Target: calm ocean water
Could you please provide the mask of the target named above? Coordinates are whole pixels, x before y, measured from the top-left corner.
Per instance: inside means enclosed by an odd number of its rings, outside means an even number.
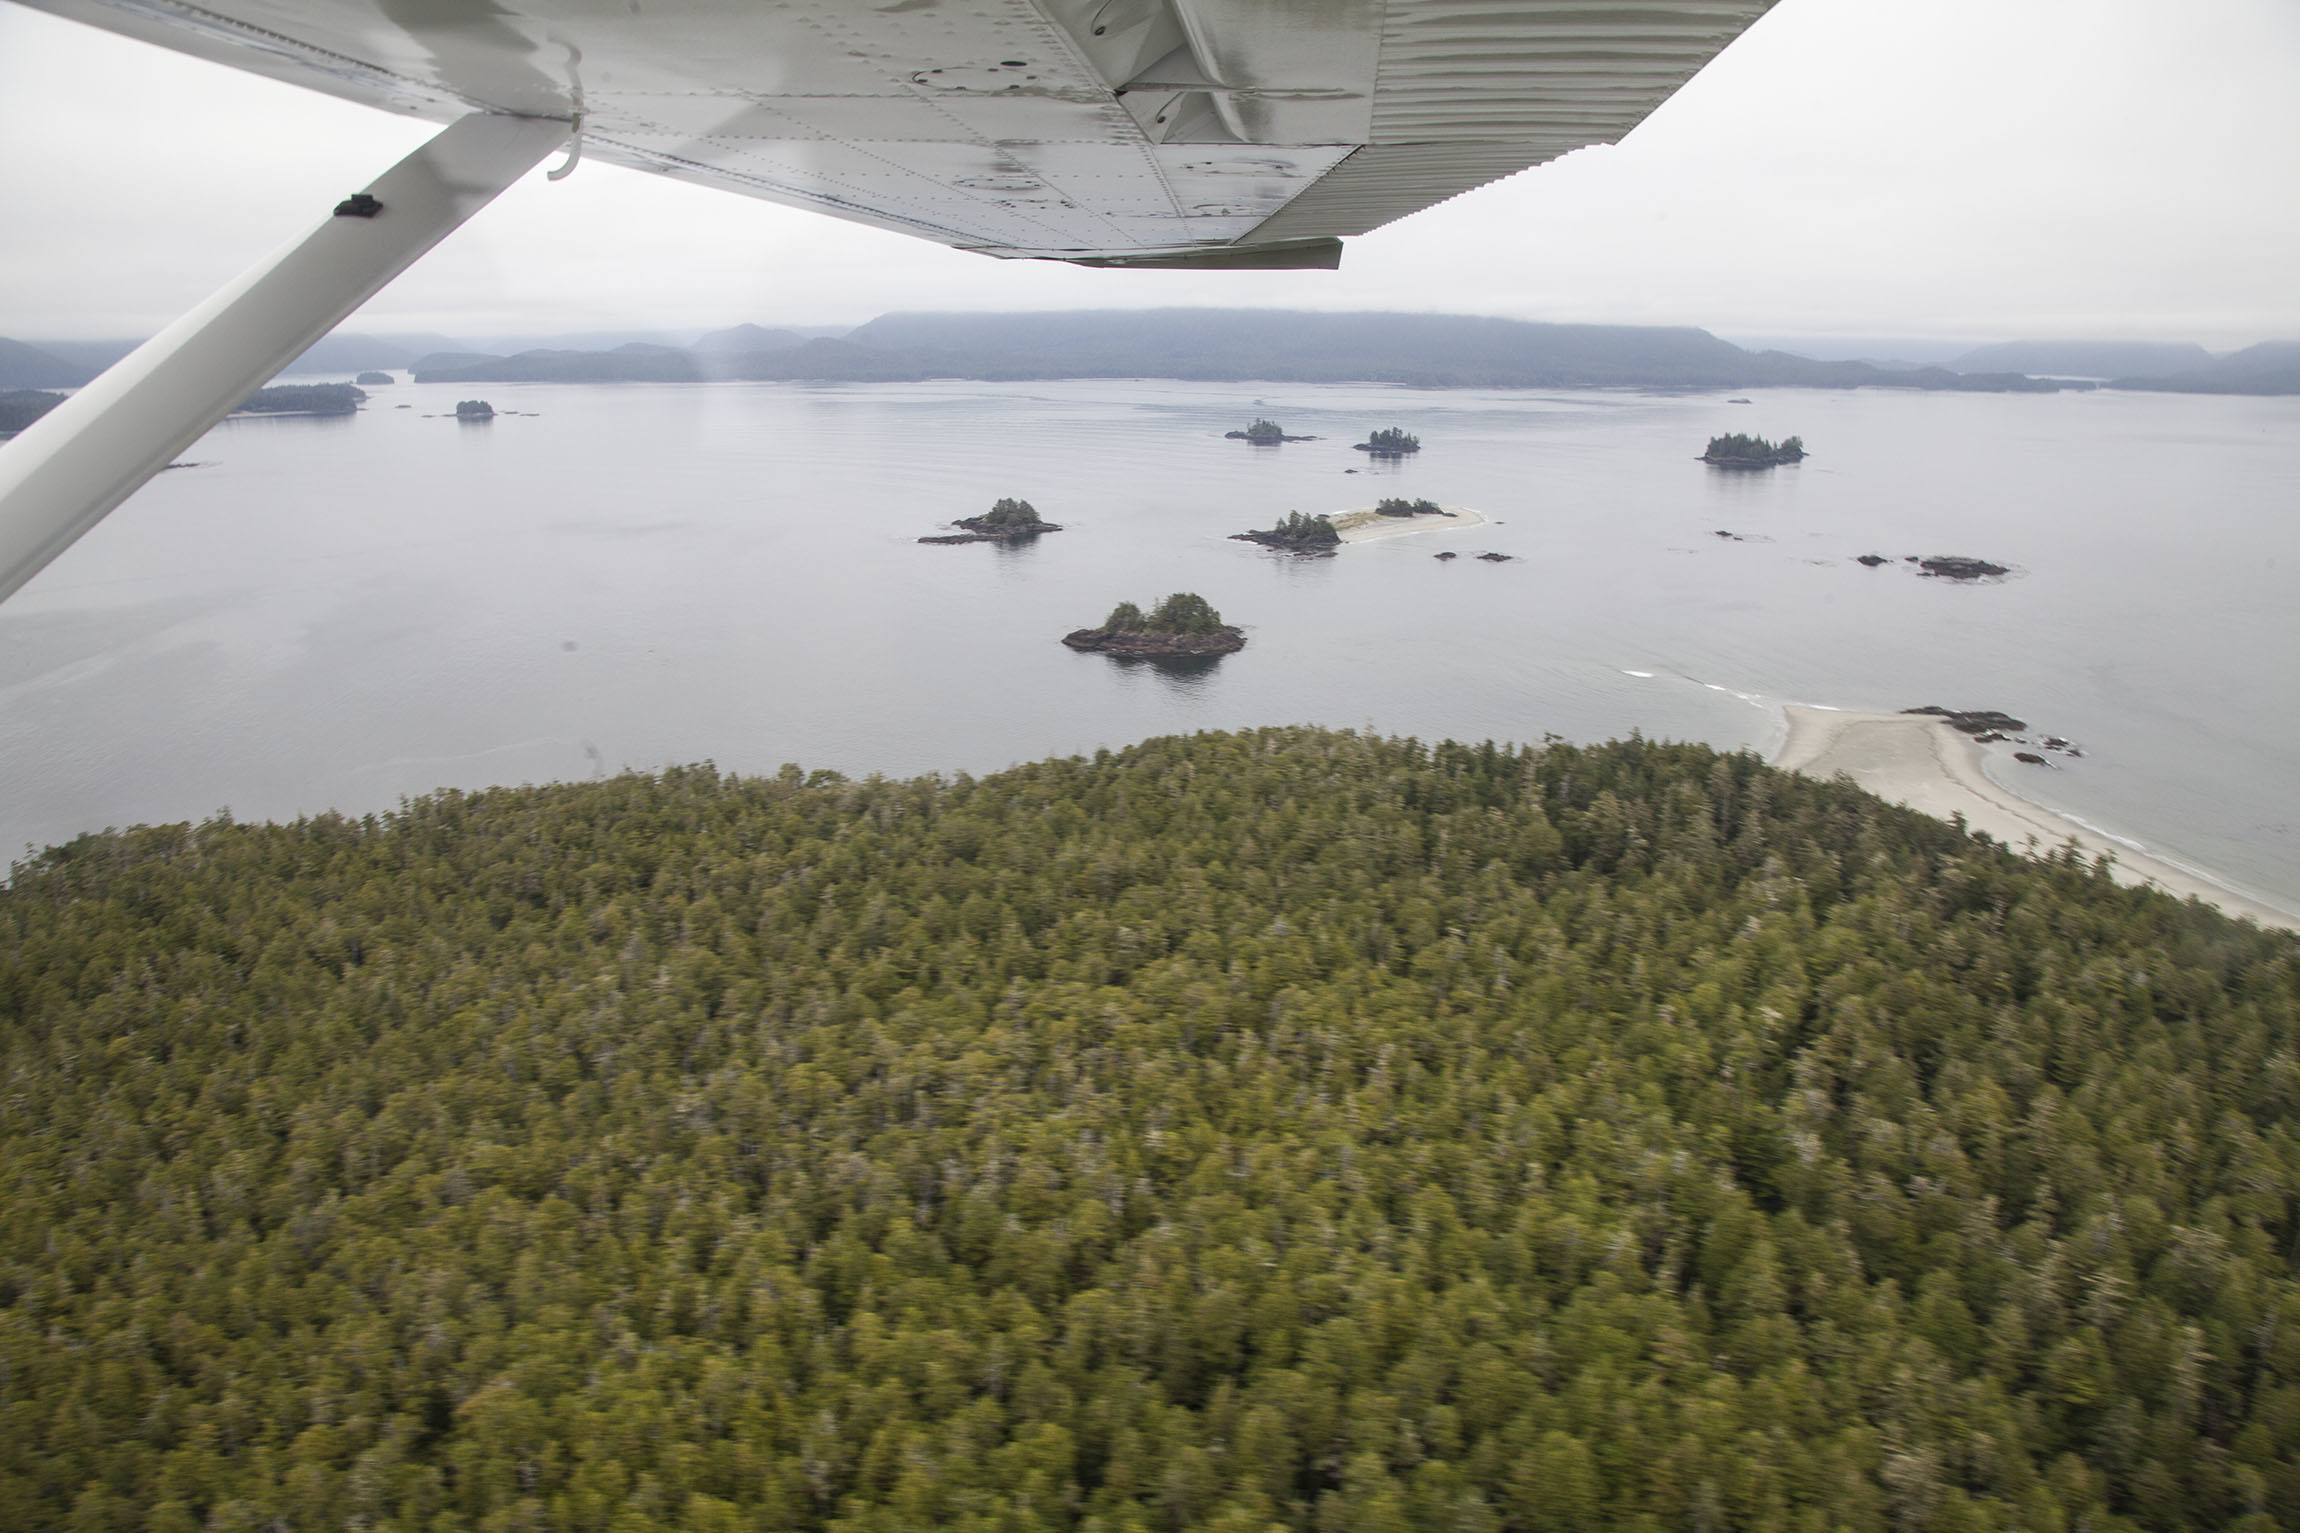
[[[136,821],[382,809],[429,788],[563,779],[706,758],[747,773],[793,761],[855,773],[984,769],[1169,732],[1300,720],[1469,739],[1655,735],[1769,749],[1781,701],[1886,709],[1933,702],[2010,710],[2086,749],[2055,771],[1991,763],[2017,790],[2289,905],[2300,900],[2300,401],[2111,394],[2023,397],[1771,391],[1750,398],[1137,382],[1013,384],[390,387],[354,419],[228,422],[0,610],[0,844],[19,849]],[[1056,639],[1111,607],[1189,588],[1249,630],[1247,651],[1190,676],[1069,653]],[[1497,520],[1292,562],[1225,538],[1290,510],[1342,510],[1394,492],[1476,507]],[[1069,529],[1026,548],[918,546],[914,539],[1011,493]],[[1709,433],[1802,433],[1814,457],[1773,474],[1723,474],[1693,460]],[[1867,553],[1979,555],[2018,567],[2006,582],[1965,587],[1852,562]],[[1347,444],[1385,423],[1418,431],[1427,450],[1400,466],[1371,465]],[[1259,412],[1324,440],[1262,450],[1221,436]],[[462,393],[521,413],[478,428],[435,417]],[[1446,548],[1515,554],[1509,564],[1432,558]]]

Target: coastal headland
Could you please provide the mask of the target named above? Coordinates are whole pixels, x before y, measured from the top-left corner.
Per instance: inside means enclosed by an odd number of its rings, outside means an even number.
[[[2148,884],[2180,899],[2194,897],[2233,916],[2249,918],[2266,927],[2300,931],[2300,912],[2285,910],[2222,885],[2206,875],[2116,841],[2001,786],[1985,773],[1983,747],[1935,716],[1858,712],[1790,705],[1785,707],[1787,735],[1771,760],[1776,767],[1823,779],[1842,773],[1871,793],[1944,820],[1960,813],[1969,827],[2019,850],[2033,838],[2038,850],[2053,851],[2073,839],[2087,855],[2110,855],[2116,880],[2127,885]]]

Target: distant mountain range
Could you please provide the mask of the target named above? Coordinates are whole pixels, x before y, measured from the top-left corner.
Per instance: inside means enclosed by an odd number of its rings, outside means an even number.
[[[2214,357],[2202,347],[2189,343],[2093,341],[2023,341],[1980,346],[1951,359],[1945,364],[1956,371],[2013,371],[2031,375],[2108,379],[2130,376],[2164,376],[2210,365]]]
[[[421,359],[414,368],[419,381],[482,382],[732,378],[766,380],[909,381],[933,378],[1024,379],[1156,377],[1230,381],[1372,381],[1431,387],[1891,387],[1994,391],[2055,389],[2015,374],[1965,375],[1938,368],[1890,370],[1855,361],[1821,362],[1779,351],[1751,352],[1693,327],[1560,325],[1464,316],[1247,310],[1176,309],[1040,313],[887,315],[834,339],[744,327],[711,335],[684,349],[623,347],[607,353],[540,349],[509,356],[446,354]]]
[[[834,336],[814,327],[738,325],[678,346],[637,332],[596,332],[536,345],[473,346],[435,335],[332,334],[285,371],[302,374],[381,368],[412,370],[418,380],[462,383],[751,380],[880,381],[1162,377],[1213,381],[1380,382],[1427,387],[1637,388],[1876,387],[1985,392],[2045,392],[2103,381],[2111,388],[2254,394],[2300,393],[2300,342],[2269,342],[2217,359],[2199,346],[2167,343],[2016,341],[1968,349],[1945,366],[1806,356],[1783,349],[1742,347],[1697,328],[1558,324],[1452,315],[1209,309],[1164,309],[981,314],[897,313]],[[0,390],[76,387],[131,348],[129,342],[24,343],[0,339]]]
[[[75,387],[89,380],[93,371],[68,361],[51,351],[0,337],[0,391],[28,390]]]
[[[2271,395],[2300,394],[2300,341],[2267,341],[2208,363],[2204,366],[2164,376],[2140,376],[2115,379],[2111,388],[2171,392]]]

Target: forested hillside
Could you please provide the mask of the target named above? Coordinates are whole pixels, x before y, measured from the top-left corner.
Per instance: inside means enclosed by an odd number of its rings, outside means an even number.
[[[1686,745],[1516,751],[1275,730],[1170,740],[953,783],[671,775],[419,800],[391,818],[144,830],[80,840],[23,869],[0,898],[0,1527],[98,1529],[1315,1530],[2254,1528],[2300,1525],[2299,942],[2111,883],[2070,859],[2034,864],[1858,793]]]

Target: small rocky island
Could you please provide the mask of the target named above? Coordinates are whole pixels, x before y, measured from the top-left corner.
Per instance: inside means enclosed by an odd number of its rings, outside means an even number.
[[[2026,721],[1997,710],[1954,710],[1936,704],[1902,710],[1904,714],[1933,717],[1982,744],[2010,741],[2075,758],[2083,758],[2084,752],[2072,740],[2047,733],[2032,739],[2026,732],[2031,728]],[[2024,763],[2051,764],[2030,752],[2014,752],[2014,759]]]
[[[360,386],[385,386],[394,384],[395,380],[391,374],[382,371],[371,370],[359,372],[353,382]]]
[[[1377,458],[1401,458],[1420,451],[1421,447],[1418,437],[1393,426],[1374,431],[1366,441],[1354,444],[1354,450],[1366,452]]]
[[[1713,466],[1738,469],[1766,469],[1800,462],[1807,456],[1800,437],[1790,436],[1776,444],[1763,437],[1730,433],[1711,438],[1700,460]]]
[[[1905,714],[1938,717],[1951,728],[1976,737],[1987,735],[2003,736],[2020,733],[2029,727],[2026,722],[2003,712],[1992,710],[1954,710],[1937,704],[1903,709]]]
[[[490,402],[483,400],[464,400],[457,403],[454,413],[458,421],[473,422],[483,422],[492,421],[496,413]]]
[[[1244,440],[1257,445],[1275,445],[1285,442],[1300,442],[1318,440],[1314,435],[1287,435],[1278,424],[1265,418],[1256,418],[1246,429],[1225,432],[1225,439]]]
[[[1437,516],[1452,517],[1455,513],[1447,511],[1433,501],[1424,498],[1408,499],[1396,497],[1388,497],[1379,501],[1375,509],[1378,516],[1393,518],[1409,518],[1419,516]]]
[[[2009,567],[1980,559],[1957,556],[1938,556],[1917,559],[1921,576],[1963,581],[2002,577],[2011,573]]]
[[[1076,651],[1101,653],[1128,659],[1175,659],[1222,656],[1243,649],[1246,638],[1238,628],[1224,624],[1219,613],[1199,595],[1185,592],[1172,594],[1146,614],[1132,602],[1121,602],[1098,628],[1076,630],[1063,637],[1062,643]]]
[[[1293,510],[1270,529],[1250,531],[1232,535],[1232,540],[1249,542],[1284,552],[1301,555],[1328,555],[1341,545],[1341,533],[1325,515],[1308,516]]]
[[[2001,578],[2012,573],[2011,568],[1991,561],[1961,556],[1938,556],[1927,558],[1909,554],[1901,562],[1917,566],[1920,576],[1958,581],[1970,581]],[[1855,562],[1872,570],[1894,562],[1886,556],[1872,552],[1856,556]]]
[[[958,533],[920,537],[917,541],[923,544],[964,544],[980,542],[1012,543],[1031,540],[1044,533],[1062,531],[1062,526],[1044,520],[1029,501],[1005,497],[995,502],[990,511],[982,515],[959,519],[953,525],[964,530]]]

